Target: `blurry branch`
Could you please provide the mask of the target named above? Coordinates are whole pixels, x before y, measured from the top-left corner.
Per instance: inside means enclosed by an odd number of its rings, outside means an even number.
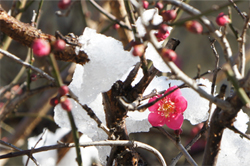
[[[46,73],[40,69],[33,66],[28,63],[21,60],[21,59],[10,53],[1,49],[0,48],[0,53],[1,53],[11,59],[25,67],[30,69],[40,74],[42,74],[40,75],[52,82],[56,81],[55,80],[54,78],[50,76]]]
[[[5,142],[1,140],[0,139],[0,144],[1,144],[5,146],[10,147],[10,148],[20,152],[23,151],[23,150],[9,143]],[[31,160],[38,166],[39,166],[39,165],[36,160],[32,155],[28,155],[26,156],[30,157]]]
[[[32,96],[38,93],[45,91],[47,89],[53,88],[53,86],[44,86],[46,87],[41,87],[33,90],[27,91],[21,95],[15,98],[10,101],[7,102],[5,106],[1,109],[0,110],[0,121],[3,121],[6,117],[9,114],[21,103],[23,102]]]
[[[117,31],[120,38],[120,40],[123,44],[124,49],[129,43],[131,41],[135,38],[134,37],[130,27],[131,27],[131,23],[129,22],[128,13],[127,13],[125,5],[123,0],[117,0],[115,1],[110,1],[111,12],[113,13],[118,20],[122,20],[129,28],[129,30],[124,28],[118,28]]]
[[[230,23],[229,21],[229,26],[235,36],[236,39],[240,38],[239,37],[238,31],[235,29],[232,23],[233,22],[232,19],[233,21],[232,14],[231,7],[228,7],[228,14],[231,21]]]
[[[177,148],[178,149],[180,150],[187,160],[192,166],[198,166],[198,165],[194,160],[183,146],[180,141],[180,138],[179,137],[176,139],[173,138],[164,128],[160,127],[154,127],[156,128],[160,131],[166,136],[174,143]]]
[[[80,146],[84,148],[84,147],[93,146],[129,146],[133,148],[138,148],[146,150],[154,154],[158,159],[162,165],[162,166],[166,166],[166,163],[163,157],[159,151],[151,146],[148,145],[137,141],[133,141],[119,140],[117,141],[110,140],[106,141],[101,141],[93,142],[81,143]],[[70,148],[75,147],[75,144],[73,143],[60,143],[60,144],[48,146],[44,146],[40,148],[37,148],[33,149],[33,153],[37,153],[45,151],[52,150],[60,148]],[[32,150],[25,150],[18,152],[14,152],[3,155],[0,156],[0,159],[9,158],[25,155],[29,155]]]
[[[214,44],[217,41],[214,39],[209,38],[210,43],[211,47],[212,50],[215,57],[215,67],[213,73],[212,81],[211,90],[211,95],[214,95],[215,88],[217,76],[219,71],[220,71],[219,64],[219,54],[218,54]],[[210,117],[212,107],[212,103],[213,102],[209,101],[209,108],[208,112],[209,114],[208,118],[209,116]],[[205,123],[204,126],[208,125],[209,119],[209,118],[208,119]]]
[[[222,9],[226,7],[231,5],[231,3],[226,3],[222,5],[213,5],[212,8],[202,12],[199,14],[194,15],[187,18],[184,18],[177,21],[177,22],[167,24],[170,26],[181,25],[182,25],[187,21],[198,19],[203,16],[209,15],[210,14],[214,12]],[[239,2],[241,1],[236,1]]]
[[[131,1],[124,0],[124,3],[128,17],[130,24],[131,26],[132,24],[132,30],[134,38],[135,36],[135,42],[140,44],[141,40],[138,36],[138,30],[136,26],[135,25],[135,17],[132,6],[130,2]],[[147,72],[147,65],[148,67],[147,61],[145,55],[145,50],[147,49],[144,49],[144,53],[140,57],[140,59],[142,66],[141,66],[143,70],[144,75],[145,75],[149,74]],[[127,49],[130,50],[130,49],[131,48]],[[141,7],[142,9],[142,6]]]
[[[60,10],[55,12],[56,15],[60,17],[67,17],[72,9],[73,5],[78,1],[72,1],[72,2],[68,8],[67,8],[65,13],[62,13]]]
[[[113,15],[106,11],[93,0],[88,0],[94,7],[108,18],[115,23],[119,24],[120,26],[126,29],[130,30],[132,29],[128,26],[127,26],[125,22],[120,20]]]
[[[219,42],[221,46],[224,51],[224,55],[225,55],[227,62],[228,60],[234,73],[237,79],[241,79],[242,77],[242,76],[239,71],[236,64],[235,63],[232,55],[232,51],[229,43],[225,36],[222,33],[215,29],[214,25],[204,16],[201,16],[200,19],[205,26],[206,26],[213,37]],[[180,1],[172,0],[166,0],[165,2],[179,7],[185,11],[186,12],[192,15],[197,15],[201,14],[201,12],[193,7],[187,4]]]
[[[233,6],[238,13],[242,18],[242,19],[246,19],[246,17],[240,10],[237,6],[235,2],[232,0],[228,0]],[[248,24],[249,24],[249,23],[248,22]]]
[[[246,57],[245,47],[246,41],[246,33],[248,28],[249,30],[249,25],[248,25],[250,22],[250,13],[249,15],[245,20],[245,24],[242,31],[240,38],[238,39],[239,45],[239,69],[243,77],[245,75],[245,71]]]
[[[88,9],[87,4],[85,0],[82,0],[80,1],[81,5],[82,17],[83,21],[84,25],[83,23],[84,27],[91,27],[90,20],[91,22],[90,18],[89,13],[90,15],[90,11]]]
[[[19,8],[23,8],[21,10],[17,9],[20,11],[14,12],[16,11],[12,5],[12,7],[11,12],[13,13],[11,13],[13,17],[16,17],[16,20],[20,20],[21,16],[22,16],[22,12],[26,10],[30,4],[29,2],[26,6],[26,1],[28,0],[22,0],[21,4],[20,4]],[[4,40],[0,42],[3,42],[4,44],[2,48],[5,50],[8,50],[10,44],[12,40],[9,36],[6,36]],[[0,3],[0,7],[1,9],[1,5]],[[1,56],[0,54],[0,58],[1,60]],[[17,1],[16,3],[18,3]]]
[[[236,92],[244,105],[245,106],[249,108],[250,108],[250,100],[248,96],[242,87],[241,88],[238,82],[233,74],[233,73],[228,64],[224,66],[223,69],[225,72],[228,78],[232,83],[234,87]]]
[[[10,118],[25,117],[30,117],[37,118],[35,117],[42,118],[48,120],[52,122],[54,122],[54,120],[52,116],[50,115],[41,115],[38,113],[22,113],[18,112],[18,113],[11,114],[7,117]]]
[[[0,5],[0,30],[7,35],[13,39],[26,46],[31,47],[34,40],[38,38],[41,38],[50,42],[55,41],[56,37],[52,35],[46,34],[28,24],[23,23],[8,15]],[[55,51],[55,57],[58,61],[59,60],[78,63],[83,65],[89,61],[88,56],[87,54],[82,51],[80,51],[78,55],[76,54],[75,50],[76,46],[68,45],[67,45],[64,51]]]

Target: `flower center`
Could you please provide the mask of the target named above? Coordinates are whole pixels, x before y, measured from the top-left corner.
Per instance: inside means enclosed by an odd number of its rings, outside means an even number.
[[[168,99],[163,99],[163,103],[160,103],[159,106],[158,111],[162,111],[161,115],[166,117],[166,119],[169,115],[173,115],[175,112],[175,103],[171,101],[171,100],[167,98]]]

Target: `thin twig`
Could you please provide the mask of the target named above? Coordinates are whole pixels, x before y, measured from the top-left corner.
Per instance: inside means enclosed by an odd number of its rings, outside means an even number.
[[[162,166],[167,166],[167,165],[163,157],[159,151],[153,147],[146,144],[138,141],[120,140],[107,140],[109,141],[105,141],[89,142],[80,144],[81,147],[96,146],[130,146],[134,148],[140,148],[148,151],[152,153],[157,157],[160,162]],[[75,147],[75,144],[73,143],[69,143],[64,144],[59,144],[48,146],[44,146],[40,148],[33,149],[33,153],[37,153],[50,150],[61,148],[70,148]],[[25,155],[29,155],[31,151],[32,150],[24,150],[20,152],[14,152],[3,155],[0,156],[0,159],[9,158]]]
[[[240,62],[239,69],[243,77],[245,74],[246,58],[245,48],[246,40],[246,33],[247,31],[250,18],[248,16],[245,20],[245,24],[243,28],[242,33],[239,39],[238,38],[239,46],[239,56]]]
[[[5,142],[1,140],[0,139],[0,144],[7,146],[11,148],[20,152],[23,151],[23,150],[9,143]],[[29,157],[30,157],[33,162],[38,166],[39,166],[39,165],[35,158],[32,156],[26,155]]]
[[[28,156],[25,166],[27,166],[30,158],[33,158],[32,154],[33,150],[43,138],[44,134],[46,133],[47,129],[45,129],[40,137],[34,146],[33,148],[32,146],[32,148],[29,155]]]
[[[214,95],[214,93],[216,82],[218,72],[220,71],[219,66],[219,54],[218,54],[214,44],[216,40],[214,39],[209,38],[210,44],[211,44],[211,48],[214,54],[215,58],[215,68],[214,70],[212,83],[211,88],[211,95]],[[209,115],[208,117],[210,117],[212,107],[212,103],[213,102],[209,101],[209,109],[208,111]],[[209,121],[209,118],[208,119],[205,123],[207,123],[204,125],[207,125]]]
[[[223,35],[222,33],[215,29],[214,25],[211,22],[211,21],[204,16],[201,16],[200,19],[202,22],[208,29],[211,34],[220,44],[224,51],[225,56],[227,61],[229,61],[231,67],[237,79],[241,79],[242,77],[234,61],[231,48],[229,43],[227,39]],[[195,8],[183,2],[174,0],[166,0],[165,2],[179,7],[183,10],[192,15],[197,15],[201,14],[201,12]]]
[[[235,127],[235,126],[228,125],[227,128],[228,128],[236,133],[240,134],[240,136],[245,138],[249,140],[250,140],[250,136],[242,132],[236,128]]]
[[[246,107],[250,108],[250,100],[247,94],[243,88],[241,87],[240,86],[233,72],[229,66],[229,64],[226,64],[223,68],[223,69],[226,74],[228,78],[232,83],[234,86],[235,90],[242,102]]]
[[[107,12],[93,0],[89,0],[90,3],[99,11],[107,17],[112,21],[120,25],[120,26],[129,30],[131,30],[131,28],[127,26],[124,22],[119,20],[114,16],[111,14]]]
[[[192,145],[198,140],[200,139],[203,134],[207,131],[208,128],[208,124],[207,126],[205,122],[202,128],[196,135],[185,147],[185,148],[187,151],[191,149]],[[180,152],[176,157],[172,159],[170,166],[175,166],[179,160],[182,156],[183,154]]]
[[[46,73],[40,69],[33,66],[28,63],[23,61],[19,58],[12,54],[7,51],[0,49],[0,53],[1,53],[11,59],[25,67],[30,69],[40,74],[42,74],[40,75],[52,82],[56,81],[55,80],[54,78],[50,76]]]
[[[164,128],[160,127],[154,127],[156,128],[160,131],[172,141],[175,145],[184,155],[188,161],[192,166],[198,166],[196,163],[187,151],[183,146],[180,141],[180,140],[179,138],[177,142],[176,139],[167,132]]]
[[[242,19],[246,19],[246,17],[244,15],[237,6],[235,2],[232,0],[228,0],[233,6],[238,13],[242,18]]]

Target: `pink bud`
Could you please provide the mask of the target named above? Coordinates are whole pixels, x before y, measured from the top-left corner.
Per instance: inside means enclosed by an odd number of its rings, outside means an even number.
[[[68,86],[64,85],[59,88],[59,92],[60,96],[62,96],[66,95],[69,91],[69,90]]]
[[[0,103],[0,109],[6,104],[2,102],[1,102]]]
[[[163,58],[169,61],[175,61],[177,57],[177,56],[176,52],[170,49],[163,48],[161,52]]]
[[[31,81],[36,81],[37,79],[37,75],[35,74],[33,74],[29,77],[31,77]]]
[[[161,24],[159,28],[159,32],[163,34],[166,34],[168,31],[168,26],[165,24]]]
[[[53,98],[50,100],[50,105],[52,106],[56,106],[59,102],[59,100],[57,96]]]
[[[160,2],[157,2],[155,6],[157,9],[158,7],[158,11],[159,10],[163,9],[164,5]]]
[[[56,41],[53,46],[54,46],[55,50],[60,50],[58,51],[63,50],[64,50],[66,45],[65,41],[61,39],[60,39],[56,40]]]
[[[69,7],[71,2],[71,0],[60,0],[58,4],[58,7],[63,10]]]
[[[149,4],[149,2],[145,0],[143,0],[143,8],[146,9],[148,8]]]
[[[159,32],[157,33],[155,33],[156,39],[157,37],[158,42],[165,40],[169,35],[169,32],[168,32],[164,34],[163,34]]]
[[[144,44],[137,44],[139,45],[135,45],[132,53],[134,56],[140,56],[138,57],[142,56],[145,50],[145,48]]]
[[[217,16],[216,21],[216,23],[220,26],[224,26],[229,23],[231,22],[231,21],[228,15],[226,15],[222,12]]]
[[[120,26],[119,24],[115,24],[114,23],[113,28],[117,30],[118,28],[119,30]]]
[[[40,39],[36,39],[33,44],[32,46],[33,52],[37,57],[41,57],[46,56],[50,53],[50,45],[46,40]]]
[[[187,21],[185,24],[185,28],[186,26],[187,30],[193,33],[197,33],[198,34],[202,33],[203,29],[202,25],[198,22],[196,21]]]
[[[166,22],[174,20],[176,18],[177,14],[175,10],[166,10],[168,11],[164,10],[161,12],[161,16],[162,15],[164,21],[166,21]]]
[[[64,110],[69,111],[71,111],[72,107],[72,105],[69,99],[67,97],[65,100],[61,102],[61,106]]]

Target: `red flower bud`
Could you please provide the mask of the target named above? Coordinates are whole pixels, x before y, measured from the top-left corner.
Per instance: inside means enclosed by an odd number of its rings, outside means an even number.
[[[176,52],[170,49],[163,48],[161,52],[163,58],[169,61],[175,61],[177,57],[177,56]]]
[[[118,24],[114,24],[113,27],[115,29],[119,29],[120,27],[120,25]]]
[[[50,105],[52,106],[56,106],[59,102],[59,100],[57,96],[53,98],[50,100]]]
[[[71,0],[60,0],[58,4],[58,7],[63,10],[69,7],[71,2]]]
[[[231,22],[231,21],[228,15],[226,15],[222,12],[217,16],[216,21],[216,23],[220,26],[224,26],[229,23]]]
[[[142,56],[145,50],[145,48],[144,44],[137,44],[139,45],[135,45],[132,53],[134,56],[140,56],[138,57]]]
[[[143,0],[143,8],[146,9],[148,8],[149,4],[149,2],[145,0]]]
[[[157,9],[158,7],[158,11],[159,10],[163,9],[164,5],[160,2],[157,2],[155,6]]]
[[[168,26],[165,24],[161,24],[159,28],[159,32],[163,34],[166,34],[168,31]]]
[[[31,77],[31,81],[36,81],[38,79],[36,74],[33,74],[29,77]]]
[[[59,92],[60,96],[62,96],[66,95],[69,91],[69,90],[68,86],[64,85],[59,88]]]
[[[60,50],[58,51],[63,50],[64,50],[66,45],[65,41],[61,39],[60,39],[56,40],[56,41],[53,46],[54,46],[55,50]]]
[[[176,18],[177,14],[175,10],[166,10],[168,11],[164,10],[161,12],[161,16],[162,15],[164,21],[166,21],[166,22],[174,20]]]
[[[197,33],[198,34],[202,33],[203,29],[202,25],[198,22],[196,21],[187,21],[185,24],[185,28],[186,26],[187,30],[193,33]]]
[[[46,40],[40,39],[36,39],[33,44],[32,46],[33,52],[36,56],[40,57],[47,56],[50,52],[50,45]]]
[[[72,107],[72,105],[69,99],[67,97],[65,100],[61,102],[61,106],[64,110],[69,111],[71,111]]]

